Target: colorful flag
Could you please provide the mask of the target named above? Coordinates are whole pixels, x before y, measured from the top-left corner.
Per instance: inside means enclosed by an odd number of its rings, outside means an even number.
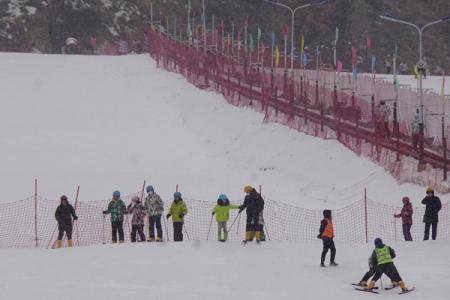
[[[303,53],[304,53],[304,46],[305,42],[304,40],[304,36],[302,33],[301,37],[300,46],[300,52]]]
[[[308,57],[306,53],[304,53],[302,54],[303,58],[303,67],[306,67],[308,63]]]
[[[254,49],[254,42],[251,32],[249,35],[249,47],[252,52]]]
[[[283,31],[284,36],[288,36],[289,32],[289,27],[287,26],[286,25]]]
[[[237,36],[237,46],[240,51],[241,46],[240,33],[240,31],[238,31]]]
[[[278,67],[280,62],[280,51],[278,46],[276,46],[275,51],[275,66]]]
[[[443,77],[442,81],[441,94],[440,92],[441,97],[445,97],[445,72],[443,72],[443,75],[442,73]]]
[[[262,33],[260,28],[258,25],[257,34],[257,41],[259,42],[261,39]]]
[[[337,63],[337,69],[338,75],[339,77],[342,72],[343,70],[343,64],[339,59]]]
[[[367,38],[367,49],[370,50],[372,46],[372,41],[370,36],[368,37]]]
[[[376,64],[376,59],[375,55],[372,55],[371,64],[372,73],[374,73]]]
[[[271,44],[272,48],[275,46],[276,38],[275,32],[272,32],[272,36],[271,34],[272,38],[272,46]]]

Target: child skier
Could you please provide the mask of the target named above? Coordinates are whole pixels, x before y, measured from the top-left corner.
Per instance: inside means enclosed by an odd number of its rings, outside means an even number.
[[[132,201],[127,208],[127,212],[128,214],[132,214],[132,225],[131,238],[131,242],[136,242],[136,235],[139,234],[140,239],[141,243],[145,241],[144,226],[144,219],[146,214],[146,210],[139,197],[135,195],[132,199]]]
[[[183,234],[182,229],[183,231],[184,217],[188,211],[185,203],[182,198],[182,194],[179,192],[175,192],[174,195],[174,200],[166,217],[168,220],[171,216],[172,218],[174,234],[174,241],[183,241]]]
[[[119,236],[119,243],[124,243],[124,234],[123,227],[124,215],[126,212],[126,207],[124,203],[120,198],[120,191],[113,191],[113,197],[108,206],[107,210],[103,211],[103,214],[111,214],[112,241],[113,243],[117,243],[117,233]]]
[[[215,215],[218,227],[217,237],[218,241],[224,242],[226,241],[228,237],[227,222],[229,219],[229,211],[232,209],[239,209],[239,206],[230,204],[228,198],[225,194],[221,194],[218,198],[217,203],[213,210],[212,215]],[[223,239],[222,236],[222,230],[223,232]]]
[[[151,242],[155,240],[155,225],[156,227],[157,235],[156,242],[162,242],[162,236],[161,217],[164,210],[164,205],[162,200],[158,194],[154,192],[154,187],[150,185],[145,188],[148,194],[145,200],[145,207],[147,211],[149,218],[149,236],[148,241]]]
[[[334,230],[332,220],[331,210],[324,210],[323,213],[324,218],[321,222],[321,225],[319,230],[319,234],[317,237],[323,241],[323,249],[321,257],[321,262],[320,266],[325,267],[324,263],[328,250],[331,250],[330,262],[330,266],[336,266],[338,265],[335,261],[336,250],[335,245],[333,240],[334,236]]]
[[[372,265],[376,267],[375,275],[374,276],[365,289],[370,291],[370,290],[374,289],[376,281],[381,278],[382,275],[385,274],[390,278],[392,282],[397,282],[403,292],[408,292],[408,289],[403,281],[394,265],[393,260],[396,256],[394,249],[384,244],[380,238],[377,238],[374,240],[375,248],[372,253],[371,257]]]
[[[71,248],[73,244],[72,241],[72,219],[77,220],[78,218],[75,213],[75,211],[72,205],[68,203],[68,198],[64,195],[60,197],[60,204],[57,208],[55,213],[55,217],[58,223],[58,236],[55,247],[60,249],[62,244],[62,239],[65,231],[68,241],[67,246]]]

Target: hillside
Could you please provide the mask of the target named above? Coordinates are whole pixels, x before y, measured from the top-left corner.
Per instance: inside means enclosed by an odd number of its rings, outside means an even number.
[[[142,38],[142,31],[150,18],[150,1],[126,0],[94,0],[90,1],[78,0],[52,1],[20,0],[2,0],[0,4],[0,51],[41,51],[47,53],[58,53],[66,37],[75,36],[82,41],[84,48],[88,48],[88,36],[97,35],[100,44],[112,41],[120,35],[138,39]],[[362,0],[330,0],[327,5],[298,12],[296,20],[296,30],[305,34],[306,46],[313,50],[319,44],[325,64],[331,62],[331,41],[334,37],[336,26],[340,28],[339,56],[348,66],[350,59],[351,45],[355,45],[364,59],[363,69],[368,70],[368,60],[366,56],[366,40],[369,35],[372,40],[373,53],[378,57],[379,63],[378,71],[383,71],[385,55],[393,53],[394,43],[398,42],[400,60],[408,63],[410,67],[418,60],[418,39],[416,30],[400,24],[387,23],[379,19],[378,15],[388,12],[403,19],[422,24],[450,15],[450,2],[445,0],[416,1],[402,0],[382,0],[378,1]],[[263,39],[270,42],[270,31],[275,30],[279,36],[278,40],[281,45],[281,33],[285,25],[290,24],[290,14],[284,9],[265,3],[261,0],[237,0],[231,1],[207,0],[207,21],[211,23],[211,14],[215,15],[217,19],[224,19],[229,31],[233,20],[237,27],[242,26],[245,16],[249,16],[250,31],[256,32],[256,25],[260,23],[263,33]],[[431,71],[435,71],[437,66],[450,70],[450,59],[447,54],[450,42],[447,38],[450,34],[450,24],[440,24],[426,30],[424,37],[424,54],[428,59]],[[187,14],[187,0],[152,0],[156,19],[160,10],[164,16],[178,16],[183,23]],[[193,12],[198,18],[201,12],[201,0],[192,0]],[[294,5],[305,1],[284,0],[283,3]]]

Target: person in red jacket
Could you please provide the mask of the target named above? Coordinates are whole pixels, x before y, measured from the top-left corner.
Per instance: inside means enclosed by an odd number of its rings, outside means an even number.
[[[407,241],[412,241],[412,237],[410,231],[412,226],[412,222],[413,208],[409,198],[406,196],[402,198],[403,206],[402,211],[398,214],[394,214],[395,219],[396,218],[401,218],[402,220],[402,224],[403,234],[406,242]]]
[[[330,261],[330,266],[336,266],[338,265],[335,261],[336,250],[335,245],[333,240],[334,236],[334,230],[332,220],[331,210],[324,210],[323,213],[324,218],[321,222],[321,224],[317,238],[322,239],[323,243],[323,250],[321,256],[321,262],[320,266],[325,267],[324,263],[328,250],[331,250]]]

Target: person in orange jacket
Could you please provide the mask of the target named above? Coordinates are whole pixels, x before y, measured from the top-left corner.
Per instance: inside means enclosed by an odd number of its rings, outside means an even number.
[[[323,250],[321,256],[321,262],[320,266],[325,268],[325,259],[329,249],[331,250],[330,261],[330,266],[336,266],[338,265],[335,261],[336,250],[335,245],[333,240],[334,236],[334,230],[332,221],[332,217],[331,210],[326,209],[323,212],[324,219],[321,222],[321,224],[317,238],[322,239],[323,243]]]

